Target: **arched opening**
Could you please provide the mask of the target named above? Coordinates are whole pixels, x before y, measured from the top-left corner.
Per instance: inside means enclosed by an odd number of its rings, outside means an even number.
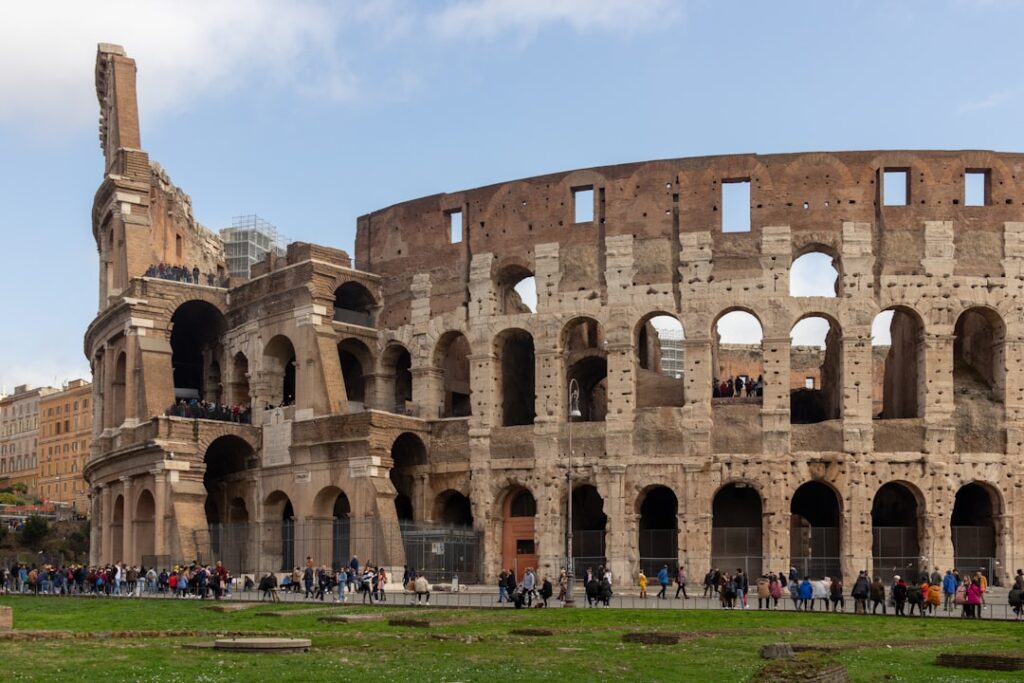
[[[414,412],[414,408],[411,404],[413,397],[411,366],[411,354],[405,347],[399,344],[390,344],[384,352],[382,362],[386,378],[390,381],[392,398],[395,412],[402,414],[410,414]]]
[[[760,399],[763,395],[764,380],[762,343],[763,333],[760,321],[752,313],[741,310],[733,310],[725,313],[716,320],[713,329],[712,365],[715,371],[713,386],[713,397],[726,399],[747,398]]]
[[[133,520],[133,545],[135,557],[130,561],[134,562],[138,561],[147,568],[153,566],[155,522],[156,513],[154,497],[148,489],[144,489],[140,494],[136,504],[135,514]]]
[[[537,300],[536,281],[533,273],[524,267],[512,265],[502,270],[497,279],[498,305],[500,313],[508,315],[523,313],[535,313],[537,309]]]
[[[716,494],[712,503],[712,535],[711,566],[726,572],[740,567],[748,577],[759,577],[762,572],[762,499],[756,489],[740,481],[724,485]]]
[[[790,270],[790,297],[838,297],[841,287],[841,280],[839,276],[838,259],[832,255],[819,251],[811,251],[800,256],[793,261]]]
[[[905,307],[894,307],[881,312],[875,317],[872,327],[873,356],[884,354],[884,359],[881,363],[882,382],[873,381],[873,411],[876,419],[896,419],[917,418],[922,416],[924,405],[924,326],[918,314]],[[880,364],[873,361],[873,367],[876,371]]]
[[[840,418],[842,413],[842,333],[837,323],[822,316],[810,316],[802,319],[795,324],[791,331],[790,392],[790,419],[792,424],[810,424]]]
[[[575,379],[579,386],[579,409],[581,414],[580,421],[604,421],[607,413],[607,346],[602,328],[598,322],[591,318],[578,318],[565,325],[562,334],[562,344],[567,374],[567,386]]]
[[[532,335],[522,329],[509,329],[499,334],[495,342],[498,372],[497,387],[501,410],[501,422],[502,426],[529,425],[535,422],[535,360],[534,341]]]
[[[264,536],[264,553],[268,556],[271,566],[277,565],[281,571],[289,571],[296,567],[295,560],[295,515],[292,503],[287,495],[283,492],[278,490],[271,493],[267,498],[264,504],[264,517],[267,521],[267,532]]]
[[[250,403],[249,372],[249,365],[247,357],[243,353],[237,352],[232,360],[232,364],[231,403],[240,406],[248,406]]]
[[[993,583],[996,577],[997,559],[997,514],[1001,509],[998,494],[987,486],[976,482],[971,482],[961,487],[956,494],[951,520],[951,529],[954,554],[954,566],[962,576],[972,576],[980,570]]]
[[[467,338],[459,332],[450,331],[440,338],[435,354],[435,363],[442,371],[442,403],[439,409],[440,417],[446,418],[455,417],[465,417],[471,415],[471,396],[469,356],[470,348]]]
[[[668,565],[670,572],[674,573],[678,565],[678,500],[673,491],[665,486],[654,486],[646,492],[639,507],[639,533],[638,544],[640,567],[648,576],[655,577],[663,565]]]
[[[118,354],[115,366],[115,372],[111,389],[111,406],[112,424],[108,426],[119,427],[124,423],[126,415],[126,403],[127,399],[126,392],[126,354],[122,352]]]
[[[240,497],[236,497],[230,501],[228,519],[228,523],[233,525],[242,524],[247,524],[249,520],[249,516],[246,503],[244,499]]]
[[[350,557],[350,545],[351,531],[350,527],[351,507],[348,497],[342,490],[334,486],[330,486],[321,490],[315,498],[314,507],[319,517],[331,519],[331,542],[330,555],[332,568],[337,569],[347,565]]]
[[[839,500],[834,490],[820,481],[810,481],[797,488],[791,500],[791,527],[790,531],[791,563],[800,575],[818,578],[826,576],[836,576],[841,572],[840,509]]]
[[[223,314],[214,306],[204,301],[193,300],[180,305],[171,317],[171,338],[173,378],[175,399],[194,399],[220,403],[221,389],[218,359],[221,353],[220,341],[227,327]]]
[[[376,304],[375,300],[368,290],[362,285],[356,282],[347,282],[335,289],[334,310],[333,320],[368,327],[374,327],[373,315]]]
[[[921,537],[923,509],[919,509],[917,497],[905,484],[890,482],[881,487],[875,494],[872,508],[873,562],[873,576],[880,576],[888,582],[895,573],[908,580],[915,580],[919,570],[923,568],[921,557]]]
[[[966,310],[958,317],[954,330],[954,356],[953,369],[956,436],[956,452],[1005,453],[1005,410],[1004,405],[1005,383],[1005,326],[999,315],[991,309],[977,307]]]
[[[248,557],[248,513],[243,521],[236,521],[232,516],[238,514],[237,507],[232,507],[233,501],[245,496],[247,485],[244,472],[250,467],[250,459],[254,458],[254,450],[246,441],[236,436],[228,435],[215,439],[208,447],[204,456],[206,468],[204,475],[204,486],[207,492],[206,509],[210,546],[204,554],[207,561],[211,558],[222,560],[235,571],[241,571]]]
[[[269,393],[265,400],[269,408],[294,405],[297,396],[296,367],[297,363],[295,349],[290,339],[283,335],[277,335],[270,340],[266,346],[263,355],[263,366],[265,371],[269,376],[268,389]]]
[[[439,523],[444,525],[471,528],[473,524],[472,506],[469,498],[460,492],[452,490],[448,490],[439,495],[435,504],[435,520]]]
[[[636,407],[673,406],[684,406],[684,363],[683,346],[684,334],[681,322],[675,316],[659,313],[652,313],[639,323],[636,332],[637,369],[636,374]]]
[[[514,487],[506,494],[502,507],[503,522],[502,527],[502,567],[508,569],[512,569],[516,576],[517,580],[521,579],[526,567],[538,567],[539,551],[536,544],[535,530],[536,502],[530,491],[522,487]]]
[[[598,567],[606,564],[605,549],[605,538],[607,517],[603,510],[603,499],[594,485],[585,484],[575,488],[572,493],[572,511],[573,555],[576,578],[583,578],[588,567],[596,571]]]
[[[110,525],[110,531],[111,545],[109,562],[112,563],[120,562],[126,559],[123,555],[124,551],[123,538],[124,512],[125,499],[123,495],[118,495],[113,504],[112,522]]]
[[[416,473],[427,464],[427,458],[426,449],[422,441],[418,436],[408,432],[400,435],[393,444],[391,450],[392,466],[389,477],[396,491],[395,506],[397,516],[400,521],[407,522],[413,521],[414,517],[413,501],[417,492]]]
[[[367,395],[367,386],[366,373],[372,371],[373,365],[372,355],[364,343],[358,340],[349,338],[342,341],[338,344],[338,354],[350,412],[355,412],[362,409],[366,401]]]

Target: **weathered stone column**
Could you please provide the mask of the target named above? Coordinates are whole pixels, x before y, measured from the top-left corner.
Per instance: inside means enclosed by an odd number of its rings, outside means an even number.
[[[133,543],[134,519],[134,508],[132,500],[132,476],[125,476],[120,479],[122,483],[124,500],[123,509],[123,526],[122,531],[123,535],[122,552],[123,557],[117,559],[124,561],[129,564],[135,564]]]
[[[870,328],[852,328],[843,330],[842,346],[843,400],[843,446],[845,451],[851,453],[865,453],[873,451],[872,402],[873,398],[872,353]]]
[[[95,566],[101,563],[103,548],[103,529],[107,523],[107,519],[104,515],[102,505],[104,484],[92,487],[90,494],[90,542],[89,565]]]
[[[926,450],[932,454],[952,454],[955,450],[955,428],[951,422],[954,408],[953,377],[953,348],[954,336],[950,334],[927,334],[918,348],[918,362],[919,383],[918,402],[922,405],[926,431]]]
[[[841,567],[846,585],[852,585],[860,570],[873,571],[872,547],[873,543],[873,531],[871,513],[874,492],[867,493],[865,470],[874,464],[852,459],[846,463],[848,471],[847,488],[841,509],[845,514],[841,519],[840,541],[841,547]]]
[[[629,564],[629,540],[627,535],[625,495],[624,485],[626,466],[619,464],[608,464],[605,469],[605,475],[598,478],[605,484],[598,489],[604,500],[605,513],[607,517],[606,536],[606,558],[613,575],[616,585],[629,585],[633,571]]]
[[[102,564],[109,564],[117,561],[117,558],[112,558],[112,552],[113,548],[112,544],[113,532],[112,526],[113,516],[113,507],[111,490],[109,484],[100,484],[98,487],[101,493],[101,503],[102,511],[100,517],[100,522],[102,525],[102,540],[99,554],[98,555],[98,562]]]
[[[166,473],[159,467],[152,471],[154,479],[154,505],[155,509],[154,520],[154,554],[158,556],[168,555],[166,536],[166,510],[167,506],[166,487]]]
[[[761,415],[765,454],[785,454],[789,452],[790,422],[790,392],[789,388],[791,339],[787,336],[782,337],[765,337],[762,342],[764,378],[764,391]]]
[[[443,403],[443,371],[439,368],[431,366],[415,366],[410,369],[413,387],[413,402],[417,405],[420,417],[424,419],[437,419],[441,414],[441,407]]]
[[[691,493],[682,497],[679,502],[680,550],[684,557],[691,582],[701,579],[708,570],[711,562],[711,536],[712,520],[711,495],[707,472],[702,467],[693,465],[683,465],[684,490]]]

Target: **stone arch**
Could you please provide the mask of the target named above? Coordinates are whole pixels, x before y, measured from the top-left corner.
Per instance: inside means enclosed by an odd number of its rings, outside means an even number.
[[[538,298],[535,275],[528,267],[519,263],[509,263],[499,269],[495,279],[498,308],[498,313],[507,315],[536,313]]]
[[[640,567],[648,576],[655,577],[663,565],[668,565],[670,573],[676,571],[678,563],[678,514],[679,508],[678,499],[674,491],[666,485],[658,484],[647,487],[641,491],[635,503],[635,508],[638,515],[638,548]]]
[[[110,391],[112,423],[110,426],[117,427],[121,426],[124,422],[126,418],[126,403],[128,399],[126,391],[126,380],[127,376],[126,353],[122,352],[116,356],[114,377]]]
[[[661,311],[653,311],[643,316],[634,327],[633,336],[636,352],[637,368],[635,374],[636,389],[635,390],[637,408],[659,406],[681,406],[685,404],[684,389],[684,328],[677,315]]]
[[[801,576],[819,577],[826,576],[835,576],[841,573],[842,497],[833,485],[820,479],[814,479],[800,485],[795,491],[790,502],[790,517],[791,521],[790,536],[791,563]]]
[[[423,483],[418,480],[416,475],[428,463],[426,447],[420,437],[410,432],[404,432],[395,439],[390,450],[392,465],[389,477],[396,491],[395,506],[397,516],[400,521],[413,521],[415,517],[414,501],[419,499]],[[424,514],[420,509],[419,514]]]
[[[150,489],[142,489],[136,499],[133,520],[133,542],[134,554],[143,564],[147,564],[146,558],[152,557],[154,553],[154,540],[156,513],[155,499]],[[151,560],[147,566],[152,566]]]
[[[995,309],[985,306],[972,306],[959,313],[954,328],[953,359],[954,416],[956,429],[956,451],[1004,453],[1005,447],[1006,325],[1001,315]]]
[[[888,582],[896,573],[909,580],[915,580],[919,569],[928,570],[922,563],[921,552],[925,544],[926,513],[924,498],[919,489],[906,481],[890,481],[880,486],[873,497],[871,514],[872,520],[872,538],[873,576],[881,576]]]
[[[410,411],[413,398],[413,380],[411,370],[411,354],[407,347],[398,342],[391,342],[385,348],[381,356],[381,362],[386,391],[392,400],[393,411],[404,414]]]
[[[842,277],[839,258],[832,249],[816,243],[807,245],[799,256],[795,256],[790,268],[789,296],[794,297],[821,297],[834,298],[841,295],[842,285]]]
[[[345,323],[369,327],[375,327],[374,315],[377,307],[376,299],[363,284],[353,281],[341,283],[334,291],[333,320]]]
[[[374,362],[373,356],[366,344],[359,339],[347,338],[338,343],[337,348],[345,390],[350,412],[363,406],[367,401],[372,392],[368,377],[372,377]]]
[[[453,489],[444,490],[436,497],[434,505],[434,519],[439,523],[450,526],[472,528],[474,522],[470,498],[461,492]]]
[[[125,550],[123,540],[124,536],[125,502],[124,496],[119,494],[114,500],[111,518],[110,531],[111,545],[109,563],[123,562]]]
[[[572,319],[563,326],[560,336],[560,345],[562,349],[566,371],[566,385],[571,386],[574,380],[579,385],[578,406],[583,421],[604,421],[607,411],[607,356],[606,343],[602,327],[596,319],[583,316]]]
[[[251,404],[251,399],[249,377],[249,360],[243,352],[239,351],[232,356],[230,394],[229,403],[236,404],[242,406],[246,406]]]
[[[742,396],[757,398],[763,396],[764,384],[763,346],[764,326],[760,317],[749,308],[738,306],[732,306],[721,311],[714,319],[711,326],[712,352],[712,365],[714,377],[713,398],[739,398],[737,386],[742,383]]]
[[[537,544],[535,522],[537,511],[537,503],[531,491],[525,485],[513,484],[506,488],[500,496],[501,534],[501,562],[503,568],[512,570],[519,581],[527,567],[537,567],[539,555]]]
[[[735,568],[743,568],[748,577],[760,576],[762,569],[764,502],[763,497],[756,484],[743,480],[730,480],[721,485],[712,498],[711,541],[711,566],[724,571],[730,571]]]
[[[874,381],[873,413],[877,419],[896,419],[919,418],[923,416],[925,401],[925,329],[922,316],[912,308],[903,304],[887,307],[876,316],[872,326],[872,347],[885,346],[886,336],[889,342],[883,366],[883,379],[881,383]],[[885,322],[888,317],[888,332],[885,332]]]
[[[996,486],[984,481],[972,480],[964,483],[956,492],[950,518],[950,525],[954,555],[954,566],[962,576],[971,575],[981,570],[990,582],[1000,578],[1000,568],[1005,562],[1005,537],[1004,502],[1002,494]]]
[[[263,536],[264,540],[263,553],[267,555],[271,566],[276,566],[282,571],[288,571],[297,566],[295,562],[295,514],[293,505],[289,496],[283,490],[277,489],[266,495],[263,503],[266,532]]]
[[[330,547],[322,549],[323,554],[331,558],[330,565],[334,570],[347,565],[350,557],[351,535],[351,521],[352,512],[349,498],[341,488],[331,485],[323,488],[316,494],[313,505],[314,515],[317,519],[330,524]]]
[[[525,330],[517,328],[508,328],[495,336],[494,349],[496,360],[496,391],[502,426],[528,425],[533,424],[536,416],[536,400],[535,381],[536,373],[535,348],[533,336]]]
[[[227,329],[227,321],[219,307],[205,300],[191,299],[178,306],[170,318],[170,339],[174,394],[174,400],[195,399],[221,403],[222,392],[220,370],[220,358],[223,352],[221,341]]]
[[[440,369],[442,374],[442,394],[439,409],[440,417],[466,417],[471,415],[471,378],[469,357],[472,352],[467,336],[460,331],[448,330],[438,339],[433,356],[435,367]]]
[[[586,569],[590,568],[596,571],[598,567],[606,565],[606,535],[608,518],[604,510],[604,500],[595,485],[588,483],[581,483],[573,487],[572,496],[572,542],[574,562],[574,572],[577,578],[584,576]]]
[[[790,353],[790,423],[795,424],[808,424],[841,418],[843,409],[843,369],[842,328],[833,316],[823,313],[806,313],[794,324],[790,331],[792,342]]]
[[[297,360],[295,348],[290,338],[282,333],[271,338],[264,348],[262,362],[263,370],[269,377],[267,388],[268,394],[264,399],[266,403],[272,406],[286,406],[295,404],[300,388],[297,378]]]

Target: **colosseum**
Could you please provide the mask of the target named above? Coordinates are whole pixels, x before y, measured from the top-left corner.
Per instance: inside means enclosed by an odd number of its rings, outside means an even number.
[[[304,561],[340,565],[352,555],[387,566],[410,565],[440,579],[491,582],[503,566],[557,574],[571,545],[577,572],[606,562],[620,584],[644,569],[684,563],[694,578],[713,566],[851,576],[863,568],[882,574],[923,564],[986,571],[997,581],[1024,563],[1023,474],[1014,469],[1024,450],[1024,155],[983,151],[892,151],[735,155],[650,161],[557,173],[398,203],[358,218],[354,258],[337,249],[298,242],[254,265],[249,277],[226,277],[224,242],[194,219],[189,198],[141,148],[133,62],[118,45],[99,46],[96,77],[105,172],[94,202],[92,224],[100,261],[99,310],[83,341],[94,375],[95,440],[86,471],[91,491],[92,561],[156,564],[223,558],[236,573],[280,570]],[[804,342],[795,330],[813,325],[816,340]],[[170,279],[159,264],[184,267]],[[204,409],[195,402],[244,407]],[[730,338],[727,321],[746,336]]]

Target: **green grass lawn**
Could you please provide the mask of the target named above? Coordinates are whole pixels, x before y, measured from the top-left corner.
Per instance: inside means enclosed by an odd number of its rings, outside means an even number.
[[[948,681],[1023,680],[1022,674],[956,670],[933,665],[939,651],[1024,651],[1024,623],[939,619],[863,617],[844,615],[673,610],[479,610],[325,607],[325,612],[402,614],[432,620],[430,629],[390,626],[384,621],[323,625],[314,614],[300,612],[310,605],[256,606],[234,613],[215,613],[198,601],[34,598],[6,597],[0,603],[14,608],[15,631],[69,631],[94,634],[86,639],[0,640],[0,667],[4,680],[284,681],[289,680],[442,681],[744,681],[764,663],[757,657],[760,645],[773,642],[855,646],[833,655],[847,666],[854,681]],[[223,631],[312,638],[312,652],[286,656],[225,653],[181,646],[206,640]],[[660,631],[686,634],[678,645],[648,646],[621,643],[623,632]],[[551,628],[554,637],[511,636],[512,628]],[[273,617],[256,614],[269,609],[298,611],[295,616]]]

